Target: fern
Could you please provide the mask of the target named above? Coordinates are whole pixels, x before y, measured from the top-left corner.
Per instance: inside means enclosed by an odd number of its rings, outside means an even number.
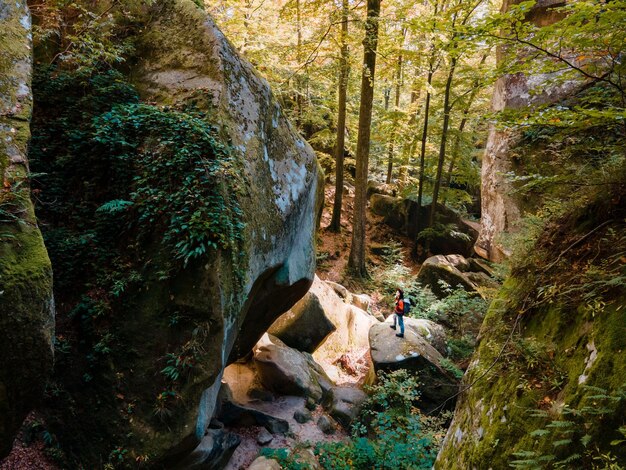
[[[124,211],[134,204],[133,202],[119,199],[115,199],[107,202],[100,206],[96,211],[98,213],[102,213],[115,214]]]
[[[560,428],[558,429],[568,428],[574,425],[574,423],[570,421],[560,421],[557,420],[553,421],[545,427],[552,428]]]
[[[572,443],[572,440],[570,439],[560,439],[562,440],[558,440],[552,443],[553,447],[558,447],[568,445]]]

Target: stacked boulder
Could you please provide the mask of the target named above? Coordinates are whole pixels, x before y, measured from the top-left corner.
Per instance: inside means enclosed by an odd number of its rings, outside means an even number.
[[[401,234],[415,240],[420,232],[425,228],[430,217],[431,205],[422,205],[420,208],[415,200],[407,198],[399,198],[379,193],[372,193],[370,200],[370,208],[373,213],[382,217],[384,222],[396,231]],[[430,241],[430,252],[438,254],[450,254],[459,253],[465,256],[472,256],[474,244],[478,238],[478,231],[479,227],[477,223],[464,219],[453,210],[438,203],[436,214],[437,222],[446,227],[446,231]]]
[[[442,281],[450,287],[455,288],[459,286],[469,292],[477,292],[483,294],[486,290],[496,288],[500,285],[493,279],[491,271],[488,265],[474,258],[466,258],[461,255],[438,255],[427,258],[422,265],[418,274],[418,280],[422,286],[428,287],[439,298],[446,296],[446,287],[440,282]]]

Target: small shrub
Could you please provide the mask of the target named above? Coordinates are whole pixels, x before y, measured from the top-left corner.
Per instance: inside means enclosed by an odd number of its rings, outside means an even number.
[[[321,443],[316,446],[315,452],[324,469],[355,469],[360,470],[397,468],[430,469],[434,462],[440,440],[435,431],[442,423],[434,423],[421,415],[416,407],[419,400],[418,383],[406,370],[399,370],[386,374],[381,374],[377,384],[369,388],[369,396],[363,407],[361,418],[353,427],[352,439],[347,443]]]

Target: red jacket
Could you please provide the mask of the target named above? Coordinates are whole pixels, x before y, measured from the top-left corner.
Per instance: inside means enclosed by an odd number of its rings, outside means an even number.
[[[403,299],[398,299],[400,300],[396,301],[395,312],[396,314],[403,315],[404,311],[404,304]]]

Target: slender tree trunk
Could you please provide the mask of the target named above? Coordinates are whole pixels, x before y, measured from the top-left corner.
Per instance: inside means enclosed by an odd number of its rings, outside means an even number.
[[[400,100],[400,96],[402,80],[403,54],[402,48],[398,54],[396,68],[395,99],[395,111],[399,110]],[[388,164],[386,180],[387,184],[391,183],[393,168],[393,163],[394,149],[397,133],[395,124],[392,133],[390,144],[388,150]],[[406,37],[406,27],[403,30],[403,38],[402,47],[404,47],[404,41]],[[397,124],[397,123],[394,118],[394,123]]]
[[[303,79],[298,71],[296,78],[296,99],[297,115],[296,124],[299,129],[301,126],[302,120],[303,98],[304,91],[303,90]],[[302,28],[301,17],[300,0],[296,0],[297,45],[297,49],[296,53],[298,65],[300,67],[303,61],[302,54]]]
[[[447,172],[445,186],[446,190],[450,188],[452,174],[458,158],[460,151],[460,145],[462,138],[462,134],[464,130],[466,124],[468,120],[469,106],[464,112],[464,114],[458,129],[458,133],[455,139],[450,161]],[[448,195],[448,191],[446,191],[441,202],[445,205]]]
[[[338,106],[337,135],[335,149],[335,158],[336,162],[335,177],[335,192],[332,219],[329,229],[334,232],[340,232],[341,228],[341,219],[343,188],[344,170],[345,135],[346,117],[346,102],[349,73],[349,52],[347,43],[349,0],[342,0],[342,22],[341,41],[340,74],[338,88]]]
[[[407,123],[407,128],[410,133],[412,129],[415,129],[413,136],[410,140],[405,141],[402,147],[402,161],[405,166],[405,168],[400,170],[398,174],[398,185],[399,189],[405,185],[408,172],[406,171],[406,167],[408,165],[414,155],[418,140],[418,124],[421,111],[421,105],[415,104],[420,100],[421,94],[421,90],[420,88],[412,90],[410,100],[411,106],[415,106],[415,110],[411,114]]]
[[[420,158],[418,192],[418,196],[417,205],[418,209],[417,228],[416,232],[419,235],[422,226],[421,219],[421,210],[423,198],[424,177],[425,167],[425,158],[429,121],[430,101],[431,97],[430,88],[434,72],[433,73],[434,52],[433,52],[429,66],[429,70],[427,78],[427,82],[428,88],[426,92],[424,111],[421,145]]]
[[[450,188],[453,171],[460,153],[460,146],[464,129],[469,119],[469,114],[474,101],[480,89],[480,81],[478,78],[473,81],[471,92],[466,105],[463,111],[462,118],[455,141],[452,152],[450,161],[447,172],[445,185],[446,189]],[[484,64],[489,54],[484,54],[480,62],[479,67]],[[442,203],[445,205],[449,191],[445,191]]]
[[[436,51],[434,42],[430,44],[430,54],[428,66],[427,86],[424,110],[420,157],[419,180],[417,207],[418,207],[418,214],[416,226],[416,233],[418,237],[422,227],[421,212],[423,197],[423,192],[424,182],[426,145],[428,133],[430,104],[431,95],[430,90],[435,69]],[[439,8],[439,2],[435,2],[434,9],[434,15],[436,18]],[[415,248],[415,253],[418,253],[418,246],[417,242]],[[433,33],[436,25],[433,22]]]
[[[366,188],[367,184],[369,151],[375,76],[376,52],[378,40],[378,25],[381,0],[367,0],[367,13],[366,30],[364,42],[364,55],[361,88],[361,96],[359,118],[359,124],[356,155],[356,179],[353,232],[348,267],[356,277],[367,277],[365,241],[366,233]]]
[[[436,207],[442,176],[446,152],[446,147],[450,117],[450,96],[453,78],[458,58],[454,57],[451,60],[450,67],[446,83],[444,95],[444,111],[442,129],[441,140],[438,159],[437,171],[434,186],[429,221],[429,227],[433,227],[436,211]]]

